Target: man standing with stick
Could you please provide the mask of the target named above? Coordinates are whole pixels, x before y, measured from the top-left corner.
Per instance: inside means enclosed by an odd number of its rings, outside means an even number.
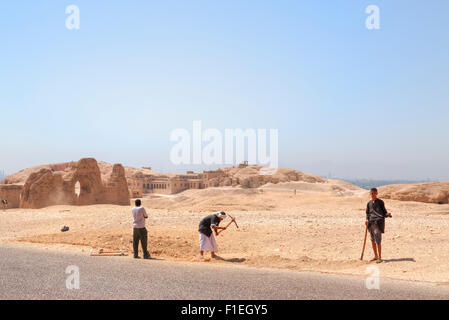
[[[385,227],[385,217],[392,217],[391,213],[388,213],[385,207],[384,201],[378,198],[377,199],[378,191],[376,188],[372,188],[370,191],[371,200],[368,202],[366,210],[366,220],[365,224],[368,231],[369,229],[374,254],[374,258],[369,261],[376,261],[377,264],[382,262],[381,254],[382,248],[381,244],[382,238],[382,233],[384,233]],[[365,240],[366,238],[366,232],[365,234]],[[362,256],[363,258],[363,251]]]

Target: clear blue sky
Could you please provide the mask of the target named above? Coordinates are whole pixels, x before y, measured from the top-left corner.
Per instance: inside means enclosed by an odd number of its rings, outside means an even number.
[[[372,0],[284,1],[245,0],[233,1],[80,1],[18,1],[0,2],[0,104],[2,133],[0,167],[9,173],[37,164],[77,160],[88,155],[101,160],[135,166],[149,166],[162,171],[179,171],[187,168],[172,165],[169,160],[170,132],[177,128],[191,129],[193,120],[201,120],[204,128],[275,128],[279,130],[279,165],[313,173],[350,178],[432,179],[449,180],[449,1]],[[365,29],[365,8],[371,4],[380,6],[381,30]],[[65,7],[75,3],[80,9],[80,31],[68,30],[65,26]],[[195,171],[204,167],[192,166]]]

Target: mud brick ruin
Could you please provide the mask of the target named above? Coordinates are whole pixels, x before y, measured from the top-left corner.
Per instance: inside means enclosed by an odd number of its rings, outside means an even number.
[[[44,168],[36,172],[31,173],[27,179],[24,185],[16,184],[0,184],[0,198],[8,201],[8,208],[30,208],[34,209],[41,208],[53,205],[83,205],[106,204],[129,205],[129,193],[128,186],[123,166],[119,164],[115,164],[109,179],[103,181],[101,173],[96,160],[92,158],[80,159],[77,163],[68,163],[64,170],[56,171],[53,169]],[[76,186],[79,186],[79,192],[76,192]]]

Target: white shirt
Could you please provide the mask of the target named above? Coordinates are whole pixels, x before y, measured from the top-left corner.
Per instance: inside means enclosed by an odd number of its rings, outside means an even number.
[[[145,228],[145,218],[148,218],[148,216],[144,207],[135,207],[132,209],[133,219],[134,219],[133,224],[133,228]]]

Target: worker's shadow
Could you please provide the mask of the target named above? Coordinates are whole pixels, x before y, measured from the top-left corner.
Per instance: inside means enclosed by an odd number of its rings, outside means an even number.
[[[232,258],[226,259],[220,256],[218,256],[216,255],[214,259],[220,261],[235,263],[241,263],[245,261],[247,260],[244,258]]]
[[[383,261],[384,263],[395,262],[415,262],[417,261],[413,258],[400,258],[396,259],[384,259]]]

